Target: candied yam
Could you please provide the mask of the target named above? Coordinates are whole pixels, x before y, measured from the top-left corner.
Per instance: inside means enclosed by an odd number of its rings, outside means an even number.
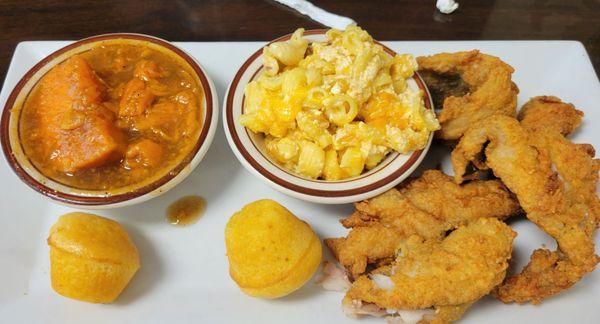
[[[163,147],[159,144],[151,140],[147,139],[143,139],[129,146],[125,155],[125,165],[127,168],[148,167],[155,167],[159,165],[162,159],[163,153]]]
[[[90,108],[101,102],[105,89],[102,83],[95,74],[86,61],[78,57],[73,57],[58,65],[52,69],[44,76],[40,82],[40,97],[43,107],[39,107],[39,111],[42,112],[52,119],[57,116],[62,116],[73,109],[78,110],[83,110],[86,108]]]
[[[149,60],[140,60],[136,65],[134,71],[134,77],[144,81],[148,81],[152,79],[159,78],[164,76],[164,72],[162,70],[155,61]]]
[[[82,57],[74,56],[58,66],[58,70],[56,74],[56,82],[55,86],[61,88],[63,94],[70,94],[71,99],[78,105],[72,108],[82,108],[91,104],[101,102],[105,88],[101,81],[97,76],[88,63]]]
[[[154,134],[158,135],[161,139],[169,142],[173,142],[179,139],[179,136],[176,130],[177,129],[178,115],[178,105],[169,101],[160,102],[150,107],[144,115],[136,119],[134,129],[140,132]]]
[[[75,172],[84,169],[96,167],[117,161],[123,156],[126,146],[126,136],[116,128],[109,120],[95,116],[88,116],[82,126],[67,132],[62,131],[59,137],[59,145],[58,149],[51,159],[59,170],[65,172]]]
[[[64,116],[62,120],[61,119],[60,129],[65,130],[72,130],[82,126],[85,121],[85,115],[81,112],[71,109],[64,114]]]
[[[146,85],[150,92],[156,96],[159,97],[165,96],[173,94],[173,92],[177,90],[178,89],[174,89],[167,84],[162,83],[156,80],[153,79],[148,81]]]
[[[125,86],[119,107],[119,116],[138,116],[144,113],[154,100],[155,96],[146,86],[145,82],[137,78],[133,78]]]
[[[112,112],[104,107],[101,102],[105,89],[101,82],[84,59],[75,56],[55,67],[40,82],[40,101],[36,108],[36,113],[39,119],[39,127],[40,137],[44,139],[40,143],[53,168],[61,172],[73,172],[86,168],[96,167],[119,159],[124,152],[126,138],[112,123],[113,119]]]
[[[169,142],[174,142],[184,137],[193,135],[199,127],[200,123],[197,112],[198,110],[197,97],[192,91],[183,91],[174,96],[172,100],[166,100],[160,101],[152,106],[141,116],[135,117],[134,126],[135,130],[143,133],[157,135],[163,140]]]

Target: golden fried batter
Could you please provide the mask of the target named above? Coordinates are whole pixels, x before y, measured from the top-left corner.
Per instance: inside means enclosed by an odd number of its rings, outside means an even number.
[[[512,241],[516,235],[504,222],[491,218],[481,218],[458,228],[441,241],[435,239],[427,240],[417,235],[411,236],[401,244],[399,256],[393,264],[376,269],[368,275],[362,275],[354,282],[343,301],[344,306],[350,304],[355,300],[374,304],[381,308],[398,310],[405,309],[423,309],[442,306],[458,306],[471,303],[486,295],[504,279],[512,249]],[[452,314],[459,310],[464,311],[463,306],[456,309],[445,309],[444,313]]]
[[[415,233],[426,239],[442,239],[448,231],[475,219],[488,217],[503,219],[520,212],[519,204],[499,181],[475,181],[459,186],[450,177],[437,170],[424,171],[422,176],[412,180],[402,187],[391,190],[377,197],[356,204],[356,211],[349,217],[341,221],[344,226],[352,229],[346,238],[326,239],[326,243],[339,261],[350,273],[354,278],[365,272],[368,264],[380,265],[390,263],[395,257],[399,244],[409,236]]]
[[[558,251],[552,252],[542,249],[535,251],[528,266],[520,274],[508,279],[495,293],[503,302],[536,303],[573,285],[584,275],[593,270],[600,259],[595,253],[593,236],[600,217],[600,203],[596,191],[600,162],[593,159],[594,151],[591,146],[574,144],[564,138],[579,125],[582,114],[571,105],[563,103],[556,97],[536,97],[525,105],[520,116],[521,124],[515,119],[505,116],[495,116],[487,119],[469,129],[451,155],[457,182],[462,182],[465,171],[470,161],[480,168],[490,168],[517,197],[528,218],[558,241]],[[482,150],[485,154],[485,161],[481,154]]]
[[[459,139],[469,126],[480,121],[485,118],[494,115],[503,115],[514,116],[516,112],[517,95],[519,91],[517,86],[511,80],[511,76],[514,70],[511,66],[494,56],[483,54],[476,50],[463,52],[445,53],[417,58],[420,72],[425,72],[426,82],[438,75],[439,81],[427,83],[436,98],[440,95],[444,97],[442,110],[438,117],[442,127],[438,134],[442,139],[449,140]],[[461,95],[467,91],[466,87],[459,82],[453,81],[457,74],[468,86],[468,93]],[[461,88],[454,91],[448,87]],[[442,85],[448,83],[449,87]]]
[[[583,113],[575,108],[572,104],[562,102],[559,98],[552,96],[541,96],[531,98],[520,110],[518,118],[522,126],[531,131],[546,131],[557,132],[565,136],[571,134],[575,129],[579,127],[582,121]]]

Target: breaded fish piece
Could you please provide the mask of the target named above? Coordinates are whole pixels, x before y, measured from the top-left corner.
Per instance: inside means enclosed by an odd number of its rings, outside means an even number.
[[[326,243],[341,264],[346,267],[353,278],[365,272],[368,264],[379,265],[386,264],[394,260],[399,244],[409,236],[415,234],[427,239],[442,239],[446,232],[479,218],[493,218],[504,219],[521,211],[518,203],[500,181],[473,181],[461,186],[456,184],[451,177],[437,170],[428,170],[420,177],[412,180],[397,189],[392,189],[377,197],[355,204],[356,210],[352,215],[340,222],[345,226],[352,229],[346,238],[325,239]]]
[[[515,116],[518,88],[511,80],[514,69],[497,57],[481,53],[476,50],[462,52],[450,53],[442,53],[430,56],[417,57],[420,73],[422,73],[428,86],[441,111],[438,118],[442,128],[437,135],[445,140],[454,140],[459,139],[469,126],[493,115],[500,115]],[[443,105],[439,106],[441,100]]]
[[[558,241],[558,250],[554,252],[543,249],[536,250],[532,255],[530,263],[521,273],[508,279],[495,293],[503,302],[536,303],[547,297],[554,295],[578,282],[587,273],[593,271],[600,258],[595,254],[594,235],[600,216],[600,202],[596,193],[600,162],[593,159],[594,151],[591,146],[572,143],[564,138],[579,125],[582,114],[571,105],[563,103],[556,97],[536,97],[524,106],[520,116],[521,122],[506,116],[494,116],[469,129],[451,155],[457,183],[461,183],[469,162],[480,168],[490,168],[517,197],[528,218]]]
[[[387,227],[381,224],[376,223],[371,226],[359,227],[352,229],[346,238],[335,238],[325,239],[325,243],[333,253],[338,262],[346,268],[351,278],[355,278],[366,271],[368,265],[384,265],[393,261],[398,247],[402,240],[406,238],[404,232],[394,227]]]
[[[399,255],[393,264],[379,268],[367,275],[362,275],[352,284],[343,301],[343,305],[351,305],[357,301],[374,304],[381,308],[393,310],[439,308],[448,316],[458,313],[459,317],[469,305],[487,294],[504,279],[512,250],[512,243],[516,233],[508,226],[495,218],[480,218],[458,228],[441,241],[434,239],[428,240],[417,235],[411,236],[401,244]],[[449,306],[457,307],[457,309],[445,308]]]
[[[518,116],[521,125],[528,130],[536,132],[543,131],[558,132],[564,136],[568,136],[582,124],[583,112],[579,111],[571,104],[562,102],[560,98],[553,96],[538,96],[530,99],[521,109]]]

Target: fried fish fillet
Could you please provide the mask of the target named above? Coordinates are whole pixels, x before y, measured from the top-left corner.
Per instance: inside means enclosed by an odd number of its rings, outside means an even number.
[[[480,218],[466,225],[460,226],[441,241],[436,239],[426,239],[417,235],[412,235],[401,243],[400,253],[394,263],[377,269],[367,275],[363,275],[355,280],[342,302],[344,306],[350,307],[358,301],[373,304],[386,310],[411,310],[435,308],[437,314],[423,318],[427,322],[441,322],[435,319],[436,315],[444,316],[446,321],[456,320],[471,304],[487,294],[504,279],[512,250],[512,242],[516,234],[505,223],[493,218]]]
[[[593,159],[595,153],[590,145],[572,143],[564,137],[574,130],[580,123],[582,114],[571,105],[563,103],[557,97],[536,97],[524,106],[520,117],[522,123],[509,116],[493,116],[470,128],[465,134],[452,154],[452,159],[456,181],[461,183],[469,162],[480,168],[490,168],[517,197],[528,218],[557,240],[558,250],[553,252],[543,249],[535,250],[529,263],[521,273],[508,279],[495,293],[503,302],[536,303],[547,297],[554,295],[578,282],[587,273],[593,271],[600,258],[595,254],[594,233],[600,219],[600,202],[596,193],[600,162]]]
[[[325,239],[326,243],[338,260],[349,272],[353,278],[365,272],[368,264],[381,265],[389,263],[395,259],[399,244],[409,236],[415,234],[426,239],[442,239],[447,232],[478,218],[493,218],[504,219],[521,211],[518,203],[500,181],[473,181],[461,186],[456,184],[451,177],[437,170],[428,170],[420,177],[412,180],[398,189],[392,189],[377,197],[355,204],[356,210],[352,215],[340,222],[345,226],[352,229],[346,238]]]
[[[520,110],[518,118],[521,125],[529,131],[540,132],[549,131],[553,133],[559,133],[564,136],[568,136],[582,124],[583,112],[579,111],[571,104],[562,102],[560,98],[553,96],[538,96],[530,99]]]
[[[438,108],[442,108],[438,118],[442,127],[437,135],[446,140],[454,140],[459,139],[469,126],[487,117],[498,114],[502,115],[515,116],[518,90],[517,86],[512,82],[511,77],[514,70],[511,66],[494,56],[483,54],[476,50],[452,53],[442,53],[430,56],[418,57],[419,72],[423,77],[430,90]]]

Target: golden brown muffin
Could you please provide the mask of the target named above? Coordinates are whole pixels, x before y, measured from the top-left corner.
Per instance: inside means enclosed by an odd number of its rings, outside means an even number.
[[[252,296],[267,298],[276,298],[284,296],[298,289],[310,279],[320,264],[322,255],[322,248],[320,240],[308,224],[299,219],[284,207],[272,200],[259,200],[245,206],[231,217],[226,227],[225,238],[230,268],[230,274],[242,291]]]
[[[74,212],[63,215],[52,227],[47,241],[50,248],[51,278],[52,288],[58,293],[66,297],[94,303],[111,303],[117,298],[136,272],[140,267],[140,261],[137,249],[124,229],[118,222],[102,217],[85,213]]]

